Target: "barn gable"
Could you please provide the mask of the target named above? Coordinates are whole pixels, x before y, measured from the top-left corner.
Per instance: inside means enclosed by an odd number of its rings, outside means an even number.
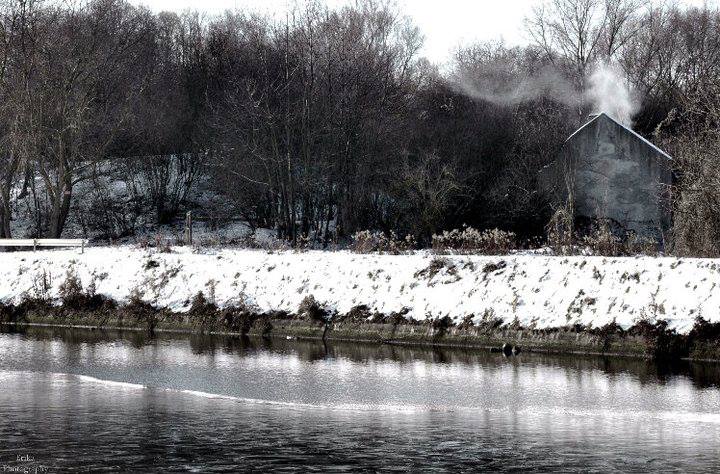
[[[557,179],[555,188],[565,200],[572,195],[573,207],[577,216],[610,219],[620,227],[644,235],[660,236],[670,223],[670,216],[666,196],[667,186],[671,181],[672,158],[652,143],[605,113],[601,113],[580,128],[566,140],[555,166]]]
[[[630,128],[621,123],[605,113],[599,113],[568,137],[566,143],[571,142],[577,136],[586,133],[597,133],[598,129],[607,128],[616,128],[615,133],[625,134],[629,134],[653,151],[657,156],[672,161],[672,158],[665,152],[648,140]]]

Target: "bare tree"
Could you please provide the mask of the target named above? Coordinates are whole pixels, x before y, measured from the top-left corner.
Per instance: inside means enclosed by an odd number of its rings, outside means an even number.
[[[23,196],[31,178],[30,172],[32,168],[28,161],[24,129],[28,124],[23,105],[27,98],[29,81],[33,71],[35,46],[34,41],[39,15],[39,3],[32,0],[13,0],[0,3],[0,100],[2,104],[0,108],[0,238],[10,238],[13,200]],[[18,180],[22,176],[25,181],[19,185]]]
[[[638,0],[549,0],[534,8],[532,15],[526,19],[526,28],[533,42],[544,50],[548,57],[559,67],[567,66],[572,68],[580,84],[584,82],[588,68],[595,60],[613,58],[637,32],[638,28],[635,20],[640,4]]]
[[[58,238],[62,232],[69,214],[73,190],[76,184],[90,176],[87,172],[106,152],[116,136],[128,121],[132,100],[137,97],[137,91],[131,88],[137,83],[133,74],[136,70],[131,65],[135,58],[148,24],[148,15],[119,0],[99,0],[68,7],[50,7],[44,11],[42,30],[36,39],[43,45],[36,58],[36,66],[25,106],[32,126],[31,151],[35,159],[34,168],[43,183],[48,199],[47,222],[47,235]]]
[[[281,24],[260,23],[251,18],[228,17],[213,30],[212,48],[225,53],[212,61],[224,67],[228,85],[216,106],[214,123],[219,134],[216,169],[219,174],[236,178],[238,184],[234,194],[244,209],[243,214],[253,216],[255,221],[272,221],[279,237],[294,241],[307,238],[328,242],[331,228],[344,236],[366,225],[376,225],[382,212],[381,203],[388,201],[379,194],[390,189],[387,180],[398,177],[405,138],[401,131],[413,79],[412,62],[419,48],[417,32],[388,7],[368,2],[356,7],[333,11],[313,5],[303,11],[297,11]],[[228,47],[233,52],[225,56]]]

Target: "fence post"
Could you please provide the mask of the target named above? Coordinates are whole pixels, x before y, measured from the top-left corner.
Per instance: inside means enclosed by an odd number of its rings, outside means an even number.
[[[37,246],[37,239],[35,239],[37,238],[33,239],[33,250],[35,253]]]
[[[188,211],[186,215],[185,230],[185,245],[191,246],[193,242],[192,227],[192,212]]]

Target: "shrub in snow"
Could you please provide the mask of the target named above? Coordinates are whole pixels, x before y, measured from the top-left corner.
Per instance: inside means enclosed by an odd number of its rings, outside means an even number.
[[[397,325],[400,324],[417,324],[417,322],[408,317],[408,313],[410,312],[410,308],[404,306],[400,311],[396,312],[392,312],[389,314],[383,314],[375,312],[373,316],[373,322],[376,323]]]
[[[48,272],[44,267],[41,274],[36,274],[33,279],[33,292],[34,298],[44,300],[50,300],[50,291],[52,288],[52,274]]]
[[[658,253],[658,244],[654,239],[640,236],[634,233],[630,233],[625,242],[625,252],[629,255],[653,255]]]
[[[446,252],[450,251],[455,252],[485,254],[492,255],[505,254],[517,248],[516,237],[515,233],[494,229],[480,231],[471,227],[465,227],[461,230],[457,229],[450,231],[445,231],[441,234],[437,235],[433,235],[432,242],[433,251],[442,252]]]
[[[613,231],[611,224],[608,220],[599,220],[594,223],[588,235],[584,236],[580,241],[581,246],[585,247],[591,254],[595,255],[610,256],[619,256],[652,255],[658,252],[657,242],[651,238],[639,236],[633,232],[629,232],[624,238],[617,235],[623,232],[622,229]]]
[[[717,351],[720,346],[720,323],[712,323],[699,316],[695,319],[695,325],[688,335],[688,347],[690,347],[689,356],[699,359],[711,359],[716,357]]]
[[[244,235],[239,238],[232,241],[232,242],[241,248],[254,249],[258,249],[270,251],[282,251],[290,249],[290,245],[286,241],[268,237],[262,239],[258,239],[256,233],[252,232]]]
[[[631,335],[640,336],[644,338],[647,345],[646,351],[649,356],[656,358],[662,358],[670,354],[679,354],[687,356],[687,347],[683,347],[685,342],[684,338],[677,338],[677,334],[674,330],[668,329],[668,322],[663,320],[657,321],[652,321],[645,319],[639,321],[627,331]]]
[[[25,315],[32,313],[44,315],[52,314],[53,308],[52,303],[46,299],[27,297],[18,305],[4,303],[0,301],[0,322],[17,322],[25,320]]]
[[[327,323],[330,319],[330,313],[318,303],[316,299],[311,295],[305,297],[300,304],[298,311],[298,316],[303,319],[320,323]]]
[[[375,232],[367,230],[355,233],[352,237],[352,243],[350,247],[351,250],[358,253],[368,253],[379,252],[397,254],[412,250],[416,245],[414,237],[410,235],[401,240],[392,230],[388,236],[382,232]]]
[[[188,314],[193,317],[194,322],[198,322],[202,328],[214,323],[218,318],[218,306],[210,300],[206,298],[203,292],[198,292],[193,299]]]
[[[158,310],[152,305],[143,301],[138,290],[134,290],[130,296],[127,304],[122,308],[124,313],[134,318],[138,323],[142,323],[146,325],[148,330],[152,333],[157,323]]]
[[[141,249],[145,249],[152,248],[156,249],[160,253],[173,253],[172,246],[173,243],[171,239],[158,234],[151,238],[144,236],[139,239],[137,243],[137,247]],[[183,243],[181,239],[176,238],[174,243],[177,245],[182,245]]]
[[[358,305],[351,308],[349,312],[341,316],[340,321],[362,322],[367,321],[372,317],[372,313],[367,305]]]
[[[495,272],[503,269],[506,268],[507,264],[505,261],[501,260],[500,262],[494,263],[495,262],[488,263],[483,267],[482,271],[486,274]]]
[[[640,236],[633,232],[628,232],[617,223],[609,219],[591,219],[585,226],[581,225],[580,236],[574,231],[575,221],[570,213],[570,209],[562,208],[556,211],[546,229],[547,237],[547,244],[556,255],[571,255],[585,252],[592,255],[613,256],[653,255],[658,253],[658,243],[652,238]]]
[[[77,187],[77,194],[83,198],[73,200],[69,220],[76,224],[82,231],[82,235],[92,235],[93,239],[112,240],[135,235],[138,226],[142,219],[142,197],[133,195],[119,176],[109,176],[105,178],[95,177],[90,181]],[[112,170],[107,170],[110,174],[114,174]]]
[[[213,315],[217,312],[218,308],[214,303],[206,298],[203,292],[198,292],[193,298],[189,312],[190,314],[200,316],[208,315],[212,314]]]
[[[220,319],[225,329],[234,332],[239,332],[244,335],[249,332],[255,320],[262,319],[265,324],[262,330],[262,334],[267,334],[272,329],[272,325],[266,319],[259,316],[259,308],[254,308],[246,303],[242,297],[240,303],[235,306],[225,308],[220,313]]]
[[[429,319],[428,320],[434,331],[434,335],[437,337],[444,335],[448,329],[454,326],[454,322],[449,316],[445,316],[441,318]]]
[[[486,330],[493,330],[499,328],[504,325],[504,320],[500,316],[496,315],[494,309],[486,309],[480,319],[476,324],[479,328]]]
[[[80,279],[73,270],[69,269],[67,272],[65,281],[60,284],[59,289],[59,295],[63,303],[63,305],[72,309],[79,309],[76,304],[83,294],[83,288]]]
[[[0,322],[12,322],[16,320],[15,309],[13,305],[2,303],[4,302],[0,301]]]
[[[458,325],[458,329],[463,330],[467,330],[474,327],[475,326],[474,319],[474,314],[468,314],[470,315],[466,315]]]
[[[593,255],[612,256],[617,256],[622,254],[623,247],[621,239],[613,233],[607,220],[602,220],[595,225],[589,234],[583,237],[581,241],[582,245],[588,248]]]
[[[72,269],[67,272],[65,281],[59,287],[59,294],[63,307],[71,310],[84,311],[112,310],[116,307],[115,302],[101,295],[96,294],[96,290],[94,281],[88,286],[87,290],[84,290],[81,281]]]
[[[553,250],[556,255],[565,255],[571,253],[574,249],[574,222],[571,209],[563,208],[559,208],[553,215],[550,221],[546,227],[547,241],[547,245]]]
[[[433,258],[430,263],[427,267],[416,272],[414,275],[415,278],[425,278],[429,279],[429,280],[433,278],[444,269],[447,268],[447,272],[451,274],[456,274],[457,270],[455,264],[447,258]]]

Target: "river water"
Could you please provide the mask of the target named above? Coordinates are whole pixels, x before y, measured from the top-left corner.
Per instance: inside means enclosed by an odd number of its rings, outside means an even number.
[[[659,365],[643,360],[524,354],[509,359],[494,353],[351,344],[193,336],[161,334],[151,338],[142,333],[5,327],[0,334],[0,472],[108,471],[226,472],[280,470],[294,471],[431,470],[577,471],[581,472],[720,471],[720,366],[712,364]]]

